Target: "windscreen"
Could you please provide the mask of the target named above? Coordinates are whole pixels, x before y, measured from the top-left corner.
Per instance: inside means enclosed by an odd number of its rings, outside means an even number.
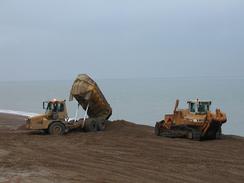
[[[49,102],[46,109],[46,113],[55,112],[63,112],[64,110],[64,104],[63,103],[55,102]]]

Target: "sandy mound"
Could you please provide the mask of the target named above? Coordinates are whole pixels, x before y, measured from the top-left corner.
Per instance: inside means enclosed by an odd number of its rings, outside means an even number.
[[[89,133],[73,132],[61,137],[57,137],[35,133],[31,133],[24,131],[0,130],[0,150],[3,150],[0,159],[0,167],[1,177],[0,182],[10,180],[14,177],[13,181],[28,182],[112,182],[110,183],[119,182],[125,183],[136,182],[171,182],[190,182],[214,182],[244,182],[244,139],[233,136],[226,136],[221,140],[198,142],[185,139],[173,139],[160,137],[156,137],[153,133],[153,128],[148,126],[138,125],[124,121],[116,121],[109,124],[105,132]]]

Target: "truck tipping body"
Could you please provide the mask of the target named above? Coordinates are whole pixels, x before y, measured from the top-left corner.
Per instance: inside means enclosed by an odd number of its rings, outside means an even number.
[[[112,109],[98,86],[95,81],[91,79],[88,75],[84,74],[80,74],[76,79],[74,82],[70,92],[70,101],[72,101],[74,97],[84,110],[86,110],[88,106],[88,110],[87,113],[89,117],[90,118],[98,118],[102,120],[108,120],[109,118],[112,114]]]

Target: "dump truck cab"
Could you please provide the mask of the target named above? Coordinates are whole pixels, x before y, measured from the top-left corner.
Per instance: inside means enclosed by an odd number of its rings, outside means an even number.
[[[44,113],[33,117],[28,118],[26,122],[26,127],[27,129],[36,130],[43,130],[51,134],[64,134],[66,129],[65,124],[68,120],[67,108],[66,107],[66,101],[64,100],[61,101],[54,99],[52,100],[43,102],[43,108],[45,111]]]
[[[43,108],[45,111],[45,113],[48,119],[52,120],[56,120],[58,119],[64,121],[68,120],[68,115],[67,110],[66,103],[65,99],[64,101],[59,101],[55,99],[54,100],[48,101],[44,101],[43,104]]]

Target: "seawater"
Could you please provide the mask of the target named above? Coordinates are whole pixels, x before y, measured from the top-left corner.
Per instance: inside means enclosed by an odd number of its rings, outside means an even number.
[[[244,121],[243,116],[244,110],[244,78],[230,78],[226,77],[220,78],[175,78],[141,79],[101,79],[96,80],[99,86],[113,109],[112,120],[123,119],[137,123],[153,126],[155,122],[163,118],[164,114],[172,113],[176,99],[180,99],[180,108],[184,108],[187,107],[186,101],[192,99],[212,100],[212,110],[219,108],[228,114],[228,122],[223,127],[224,134],[232,134],[244,136]],[[14,82],[0,82],[0,110],[6,110],[23,111],[33,113],[43,113],[42,102],[55,98],[58,99],[66,99],[70,117],[74,117],[77,106],[77,101],[69,102],[69,93],[73,81],[69,81],[36,81]],[[79,114],[80,117],[84,115],[84,111],[80,109]]]

